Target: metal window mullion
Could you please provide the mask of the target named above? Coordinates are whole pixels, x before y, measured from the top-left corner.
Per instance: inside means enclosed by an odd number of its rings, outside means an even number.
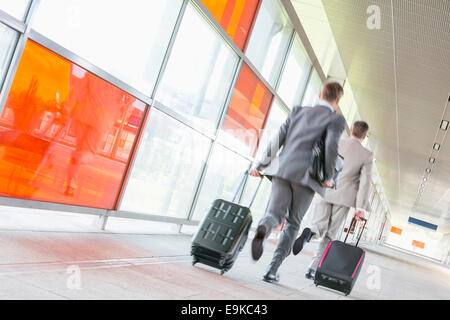
[[[149,96],[128,84],[106,71],[74,53],[41,34],[32,28],[29,35],[29,39],[41,45],[47,49],[68,60],[72,63],[81,67],[87,71],[111,84],[143,102],[149,105],[151,105],[153,101]]]
[[[140,127],[138,129],[132,149],[129,156],[122,180],[120,184],[119,191],[114,204],[112,211],[119,211],[122,204],[127,186],[128,186],[129,178],[131,175],[133,166],[135,162],[137,155],[140,143],[142,142],[142,138],[148,123],[148,119],[150,112],[150,106],[146,104]],[[106,222],[110,213],[108,212],[105,217],[105,222],[104,227],[106,227]]]
[[[173,30],[169,43],[158,74],[151,96],[153,100],[156,95],[157,91],[161,82],[169,60],[176,38],[186,10],[188,4],[190,0],[184,0],[182,5]]]
[[[198,126],[194,121],[192,121],[183,115],[172,109],[166,106],[157,100],[153,100],[153,105],[152,103],[151,108],[159,111],[165,115],[179,122],[185,126],[188,127],[201,135],[206,137],[212,140],[216,140],[216,135],[209,130],[203,127]]]
[[[300,105],[302,105],[310,82],[311,81],[314,69],[314,67],[312,63],[308,72],[307,80],[306,80],[303,92],[300,96],[300,101],[297,103]]]
[[[193,198],[191,204],[187,217],[190,222],[192,218],[194,213],[194,212],[206,175],[209,163],[213,152],[216,145],[219,134],[227,115],[229,107],[239,75],[243,65],[243,60],[239,59],[235,67],[235,72],[228,92],[218,120],[214,139],[213,139],[209,149],[207,158],[202,168],[200,176],[198,180],[197,187]]]
[[[1,23],[7,26],[20,33],[24,33],[26,30],[26,25],[25,23],[10,15],[6,12],[0,9],[0,23]]]
[[[249,66],[252,71],[257,77],[267,88],[271,93],[274,96],[281,100],[283,99],[277,94],[275,89],[265,78],[239,47],[235,43],[222,27],[215,19],[206,7],[202,4],[200,0],[190,0],[200,11],[206,18],[206,22],[210,24],[215,30],[235,52],[239,57],[242,60]],[[254,18],[256,21],[256,14]],[[250,39],[251,34],[248,38]]]
[[[132,151],[130,160],[127,163],[125,170],[126,174],[120,185],[120,190],[115,202],[115,211],[109,211],[105,219],[112,215],[119,210],[123,202],[124,196],[133,170],[136,163],[136,158],[140,145],[142,137],[148,124],[151,110],[155,103],[154,98],[158,87],[161,81],[164,72],[180,26],[182,20],[189,0],[184,0],[179,13],[165,53],[154,87],[150,96],[150,103],[146,107],[145,116],[142,122],[138,135],[136,137],[136,143]]]
[[[16,72],[23,52],[31,30],[31,25],[35,15],[37,7],[39,6],[40,0],[33,0],[31,3],[26,16],[25,21],[26,28],[17,41],[15,50],[12,57],[10,61],[9,67],[5,77],[3,85],[1,89],[0,98],[0,114],[4,113],[3,112],[4,106],[6,103],[7,97],[12,85],[14,77]]]
[[[189,209],[187,213],[187,219],[188,221],[192,221],[192,216],[193,218],[195,208],[197,204],[204,181],[206,177],[206,173],[209,166],[209,163],[211,159],[213,151],[214,151],[215,145],[214,141],[211,141],[207,156],[205,162],[202,167],[200,174],[197,180],[196,187],[194,194],[192,198],[191,203]]]
[[[282,78],[284,72],[290,53],[291,53],[295,37],[296,31],[295,33],[295,29],[292,28],[291,33],[286,51],[282,59],[282,63],[280,68],[279,73],[277,76],[274,87],[275,91],[278,92],[279,88]]]

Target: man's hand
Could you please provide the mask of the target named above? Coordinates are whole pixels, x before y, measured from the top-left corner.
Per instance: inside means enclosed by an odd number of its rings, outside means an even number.
[[[362,221],[361,218],[365,218],[365,212],[357,210],[356,210],[354,214],[354,218],[358,221]]]
[[[256,177],[260,177],[262,176],[260,172],[258,170],[254,169],[250,170],[249,174],[252,176]]]
[[[327,181],[326,180],[323,184],[323,187],[326,188],[332,188],[334,185],[334,180],[332,179]]]

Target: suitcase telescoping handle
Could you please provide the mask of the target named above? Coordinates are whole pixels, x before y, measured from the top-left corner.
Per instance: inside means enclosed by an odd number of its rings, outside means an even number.
[[[250,171],[246,170],[241,180],[237,190],[232,200],[233,204],[234,203],[244,183],[245,179],[249,173],[249,172]],[[256,197],[258,191],[260,187],[263,180],[263,178],[262,176],[255,191],[248,207],[251,208],[252,205]]]
[[[359,218],[363,221],[364,221],[364,225],[362,229],[359,233],[356,245],[354,246],[358,246],[359,243],[362,236],[362,234],[364,230],[367,223],[367,219],[363,218]],[[348,229],[347,234],[345,238],[344,243],[346,243],[348,236],[354,225],[356,225],[356,221],[357,222],[355,217],[354,216],[351,222],[350,228]]]

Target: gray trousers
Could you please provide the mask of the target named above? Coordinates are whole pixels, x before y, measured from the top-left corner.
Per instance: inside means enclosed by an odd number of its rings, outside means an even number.
[[[346,220],[350,208],[345,206],[337,205],[327,202],[321,198],[315,204],[315,208],[312,215],[309,227],[315,234],[313,238],[317,239],[321,238],[319,246],[315,252],[314,257],[309,267],[314,270],[316,270],[322,256],[331,240],[336,240],[338,236],[343,224]]]
[[[259,225],[264,225],[268,231],[266,236],[268,237],[272,229],[281,225],[286,217],[286,224],[281,236],[278,246],[275,251],[273,260],[277,259],[280,263],[291,253],[292,247],[298,233],[302,219],[309,207],[311,203],[315,193],[311,188],[304,186],[295,184],[283,179],[272,177],[272,188],[269,206],[264,217],[260,221]]]

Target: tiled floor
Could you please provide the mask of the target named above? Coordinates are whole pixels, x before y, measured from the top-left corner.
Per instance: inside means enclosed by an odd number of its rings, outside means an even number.
[[[265,253],[259,262],[255,263],[250,258],[249,240],[232,270],[222,276],[210,267],[198,264],[193,268],[189,254],[191,237],[187,235],[173,235],[118,234],[107,232],[47,232],[4,230],[0,232],[0,299],[238,299],[242,300],[249,299],[450,299],[450,270],[435,263],[384,247],[366,246],[367,254],[359,279],[351,295],[347,297],[333,291],[315,286],[303,276],[315,245],[312,243],[298,256],[290,256],[280,268],[281,280],[279,284],[269,284],[260,280],[271,258],[275,241],[271,240],[267,242]]]

